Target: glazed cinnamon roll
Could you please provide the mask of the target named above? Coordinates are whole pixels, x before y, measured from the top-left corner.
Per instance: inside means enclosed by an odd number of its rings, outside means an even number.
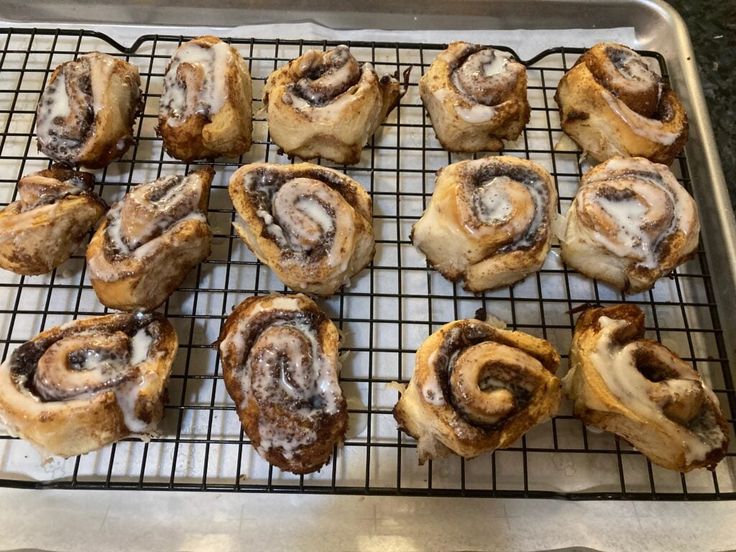
[[[339,333],[336,327],[311,299],[302,294],[290,295],[273,295],[250,298],[239,304],[225,322],[220,336],[219,347],[222,358],[223,374],[227,390],[234,401],[245,432],[260,455],[280,469],[300,474],[316,471],[328,462],[335,445],[343,441],[348,422],[347,405],[338,381],[340,366],[338,358]]]
[[[285,284],[295,290],[320,295],[332,295],[370,262],[375,250],[370,197],[360,184],[338,171],[307,163],[288,165],[257,163],[241,167],[232,177],[229,184],[229,194],[244,223],[234,223],[235,230],[261,262],[269,266]]]
[[[527,98],[527,81],[526,68],[509,54],[492,48],[460,42],[453,42],[437,57],[419,83],[420,96],[428,112],[438,139],[445,149],[458,152],[498,151],[503,148],[502,139],[513,140],[519,136],[530,117],[530,108]]]
[[[130,311],[139,309],[152,310],[165,301],[179,286],[189,271],[209,256],[212,233],[206,218],[209,189],[215,171],[206,166],[185,176],[178,175],[165,177],[150,183],[138,185],[110,209],[106,219],[94,235],[87,250],[87,259],[91,282],[100,302],[111,308]]]
[[[657,279],[671,271],[694,254],[698,244],[700,227],[697,209],[693,199],[664,165],[652,163],[643,158],[614,158],[592,169],[582,177],[581,185],[567,215],[566,231],[561,244],[562,259],[569,266],[590,277],[599,279],[627,293],[635,293],[651,288]]]
[[[600,43],[589,49],[561,79],[554,97],[559,106],[562,129],[596,160],[603,161],[615,156],[638,156],[669,165],[682,150],[687,140],[688,124],[685,109],[676,94],[664,84],[661,78],[651,71],[642,57],[626,46],[612,43]]]
[[[138,69],[132,64],[100,52],[92,52],[58,66],[51,75],[38,103],[36,129],[39,151],[58,162],[70,165],[79,165],[91,168],[102,168],[123,155],[133,142],[133,124],[141,111],[142,101]]]
[[[18,183],[18,199],[0,211],[0,267],[19,274],[32,275],[47,273],[65,262],[80,245],[84,238],[106,211],[107,205],[94,191],[95,178],[92,174],[70,170],[59,167],[53,167],[23,177]]]
[[[559,355],[549,342],[521,332],[500,329],[480,320],[462,320],[448,323],[427,338],[417,351],[414,373],[392,412],[401,429],[418,441],[418,462],[444,456],[451,452],[467,458],[508,446],[537,424],[556,414],[560,399],[560,380],[554,375],[560,361]]]
[[[413,227],[411,237],[413,244],[425,254],[430,264],[452,282],[464,278],[466,290],[478,292],[512,284],[540,269],[550,248],[552,235],[551,223],[556,212],[556,189],[549,173],[540,166],[530,161],[512,157],[495,156],[451,164],[439,171],[431,201],[421,218]]]
[[[146,435],[154,430],[162,417],[165,388],[178,346],[176,333],[168,321],[158,314],[114,314],[73,321],[46,331],[18,347],[0,367],[0,417],[10,432],[31,442],[44,453],[67,457],[88,452],[133,434]]]
[[[727,424],[716,397],[696,371],[660,343],[645,339],[644,314],[636,305],[618,305],[606,308],[590,308],[580,315],[575,328],[570,355],[570,370],[563,380],[564,391],[574,403],[574,411],[586,424],[620,435],[655,463],[669,469],[686,472],[698,467],[713,468],[725,455],[729,441]]]
[[[236,157],[250,150],[252,129],[251,112],[252,86],[247,64],[235,49],[214,36],[202,36],[184,43],[175,52],[166,70],[163,93],[161,97],[157,132],[162,137],[167,154],[187,162],[197,159],[220,157]]]
[[[370,63],[359,64],[346,45],[342,45],[325,52],[310,50],[269,75],[265,86],[263,101],[266,106],[270,134],[274,142],[289,156],[298,156],[305,160],[320,157],[342,164],[358,164],[364,146],[406,91],[396,78],[386,75],[379,77]]]

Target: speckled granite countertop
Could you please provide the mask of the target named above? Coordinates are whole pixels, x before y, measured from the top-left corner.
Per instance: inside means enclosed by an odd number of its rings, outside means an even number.
[[[736,23],[736,0],[670,0],[670,4],[678,10],[685,20],[690,33],[700,70],[702,84],[719,150],[726,182],[729,188],[732,205],[736,208]]]

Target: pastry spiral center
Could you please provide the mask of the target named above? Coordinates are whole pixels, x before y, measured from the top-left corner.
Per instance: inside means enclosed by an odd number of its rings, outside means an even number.
[[[457,206],[464,215],[465,227],[472,233],[482,237],[490,250],[495,250],[505,245],[519,240],[526,235],[534,223],[537,209],[532,191],[528,186],[502,174],[477,185],[467,181],[461,193],[457,194]]]
[[[618,72],[625,78],[630,81],[639,81],[647,86],[657,83],[658,77],[651,71],[647,65],[637,53],[627,48],[615,48],[609,47],[607,53],[611,62]]]
[[[328,244],[336,231],[335,222],[336,210],[335,206],[344,201],[340,195],[319,181],[308,178],[295,178],[282,187],[274,194],[272,202],[272,213],[277,223],[283,230],[292,248],[306,252],[314,249],[321,245]]]
[[[452,76],[453,83],[457,89],[482,104],[491,106],[500,104],[516,84],[518,77],[518,72],[512,69],[511,56],[489,48],[485,48],[468,56],[460,66],[455,69]]]
[[[581,211],[587,219],[592,229],[600,235],[606,245],[619,255],[636,258],[649,264],[656,262],[656,253],[657,245],[673,226],[676,216],[674,201],[671,193],[655,181],[645,178],[635,178],[623,177],[616,180],[610,180],[595,184],[581,193]]]
[[[65,400],[115,387],[125,380],[131,377],[134,366],[146,358],[152,338],[141,330],[132,337],[121,331],[108,334],[79,334],[66,337],[52,344],[39,358],[33,378],[33,383],[39,397],[45,401]]]
[[[194,113],[208,118],[221,109],[227,97],[227,65],[231,55],[231,47],[222,41],[208,46],[189,42],[178,48],[167,70],[164,81],[164,91],[161,98],[161,110],[169,114],[169,126],[175,126]]]
[[[609,44],[598,59],[598,64],[594,61],[589,63],[589,68],[597,79],[609,90],[633,111],[645,117],[653,117],[657,112],[662,86],[660,77],[651,71],[644,59],[634,51],[624,46]]]
[[[322,402],[317,384],[317,374],[315,370],[312,344],[302,331],[292,326],[271,326],[261,333],[251,350],[251,365],[253,372],[253,393],[258,401],[273,402],[281,402],[285,401],[310,410],[321,406]]]
[[[135,188],[128,193],[122,202],[119,218],[119,229],[120,239],[128,250],[134,250],[160,235],[174,223],[198,209],[202,192],[200,179],[190,176],[172,176],[159,180],[152,186],[142,186]],[[112,223],[109,231],[113,230]]]
[[[541,364],[537,360],[520,350],[501,344],[489,341],[473,345],[459,354],[451,368],[450,379],[450,392],[455,406],[469,421],[482,425],[493,425],[509,417],[527,404],[535,387],[534,381],[528,374],[528,365],[542,370]]]
[[[314,105],[323,105],[346,91],[360,80],[361,69],[359,64],[350,51],[347,46],[341,45],[332,50],[321,52],[314,50],[310,50],[296,60],[294,72],[297,81],[293,86],[294,92],[300,97]]]

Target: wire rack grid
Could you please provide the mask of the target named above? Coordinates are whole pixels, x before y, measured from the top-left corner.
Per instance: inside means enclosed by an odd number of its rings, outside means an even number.
[[[634,302],[645,310],[649,336],[660,340],[697,368],[716,390],[733,435],[736,396],[712,290],[713,282],[702,246],[694,258],[647,292],[627,297],[563,267],[555,245],[541,272],[510,288],[473,296],[426,267],[425,258],[410,245],[409,233],[431,196],[436,169],[469,156],[446,153],[439,145],[418,96],[418,80],[445,44],[349,42],[357,59],[372,62],[380,74],[412,68],[408,92],[365,149],[359,165],[335,167],[362,183],[373,197],[377,252],[371,266],[353,279],[351,286],[319,303],[342,330],[343,365],[341,383],[349,404],[350,427],[345,443],[319,473],[299,477],[273,468],[258,456],[244,434],[222,380],[217,351],[211,346],[231,308],[249,295],[286,290],[267,267],[262,266],[233,233],[234,211],[227,194],[227,181],[238,165],[258,161],[290,163],[270,140],[260,97],[268,73],[310,48],[326,49],[337,44],[329,41],[229,39],[247,61],[254,81],[254,142],[251,151],[236,162],[216,161],[208,214],[214,235],[212,256],[191,273],[162,309],[179,333],[180,347],[168,388],[168,402],[159,435],[147,442],[126,440],[80,457],[45,461],[24,441],[0,434],[0,486],[102,489],[146,489],[463,496],[672,499],[736,498],[734,447],[714,472],[702,471],[684,475],[661,469],[612,434],[591,431],[575,418],[567,401],[553,421],[535,427],[511,447],[467,462],[455,456],[418,466],[414,441],[398,431],[391,413],[398,394],[386,384],[411,378],[415,350],[431,332],[448,321],[473,316],[479,307],[508,322],[509,326],[550,340],[562,354],[565,373],[575,308],[585,303]],[[0,31],[0,195],[3,206],[14,199],[19,176],[48,166],[50,161],[36,151],[34,132],[36,103],[50,73],[60,63],[92,50],[109,52],[139,66],[146,108],[137,124],[137,142],[125,156],[97,174],[99,192],[110,203],[122,196],[132,185],[191,168],[164,154],[155,130],[164,69],[175,48],[188,37],[147,35],[126,48],[103,34],[87,31],[9,29]],[[0,271],[0,341],[3,359],[20,343],[46,329],[75,318],[104,313],[86,276],[83,249],[50,275],[28,278]],[[581,153],[562,133],[553,96],[560,77],[582,51],[555,47],[526,62],[532,118],[519,140],[507,144],[504,154],[528,158],[549,169],[558,186],[560,211],[564,213],[575,195],[581,172]],[[686,159],[680,157],[673,166],[680,181],[691,189]],[[645,51],[645,58],[667,79],[663,58]]]

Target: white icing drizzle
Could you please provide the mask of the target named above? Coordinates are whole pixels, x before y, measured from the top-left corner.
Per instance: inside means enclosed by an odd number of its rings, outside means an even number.
[[[150,348],[153,343],[153,338],[144,328],[137,331],[130,339],[130,364],[134,366],[148,359]]]
[[[421,394],[424,400],[431,405],[439,407],[445,405],[446,403],[439,381],[436,375],[436,370],[434,365],[437,354],[437,350],[434,350],[430,355],[428,359],[428,374],[421,388]]]
[[[511,54],[501,52],[497,50],[493,50],[493,56],[491,56],[491,61],[483,64],[483,71],[485,76],[488,77],[501,73],[506,70],[507,65],[511,59]],[[488,48],[482,52],[489,52]]]
[[[494,107],[481,104],[477,104],[473,105],[469,108],[465,108],[458,104],[455,106],[455,110],[459,117],[466,122],[473,124],[479,124],[492,120],[496,113],[496,109]]]
[[[613,63],[619,73],[628,80],[642,81],[648,84],[654,84],[658,80],[656,76],[646,65],[637,54],[632,55],[626,52],[626,58],[625,62],[618,64]]]
[[[539,231],[547,212],[547,203],[550,199],[547,194],[546,188],[543,185],[541,180],[536,176],[533,182],[526,185],[526,188],[532,199],[534,206],[534,216],[525,234],[521,239],[514,242],[512,247],[515,249],[533,246],[537,240]]]
[[[642,416],[669,423],[676,423],[666,417],[660,408],[654,403],[649,394],[652,384],[637,368],[634,353],[640,345],[635,341],[621,347],[613,343],[613,333],[629,324],[626,320],[618,320],[603,316],[598,319],[601,330],[597,344],[590,357],[591,362],[611,393],[628,408]],[[681,429],[680,436],[686,449],[686,462],[703,461],[712,448],[703,438],[686,427],[678,424]],[[676,389],[689,384],[692,380],[671,379],[666,384],[672,388]],[[718,428],[715,435],[704,436],[706,440],[721,443],[725,437]],[[564,379],[571,379],[573,370]],[[596,400],[599,411],[603,405]],[[709,391],[708,395],[713,400],[713,393]]]
[[[610,92],[605,89],[601,91],[602,96],[612,111],[637,135],[650,140],[667,146],[673,144],[681,134],[677,131],[668,131],[660,120],[647,118],[635,112]]]
[[[104,106],[104,98],[106,91],[106,86],[114,69],[116,60],[113,56],[94,53],[83,57],[89,60],[90,74],[94,111],[96,115]],[[95,86],[95,83],[103,85]]]
[[[196,113],[210,118],[220,110],[228,96],[226,81],[227,70],[232,54],[230,46],[220,41],[208,47],[204,47],[194,42],[188,42],[180,46],[175,53],[164,77],[164,90],[161,98],[160,109],[162,114],[168,116],[167,125],[178,126],[187,118]],[[181,64],[193,65],[203,75],[202,86],[195,89],[184,84],[178,74]]]
[[[312,198],[303,198],[296,202],[295,207],[306,214],[311,219],[315,221],[319,226],[323,234],[332,231],[334,228],[333,220],[322,204]]]
[[[612,241],[602,234],[597,234],[597,238],[606,244],[607,248],[614,251],[620,256],[633,255],[647,261],[646,265],[657,264],[652,254],[652,244],[641,231],[640,225],[642,218],[647,212],[647,207],[635,198],[623,200],[613,200],[603,197],[599,197],[596,202],[615,220],[620,231],[617,235],[619,242]]]
[[[107,237],[122,254],[130,254],[137,258],[142,258],[146,256],[156,249],[158,241],[163,237],[163,234],[149,241],[132,251],[131,251],[122,238],[121,233],[121,221],[120,212],[122,208],[122,204],[118,203],[111,208],[108,213],[108,217]],[[154,224],[166,232],[176,231],[176,227],[188,221],[206,221],[206,217],[201,212],[193,212],[181,218],[173,224],[169,221],[159,219]]]
[[[506,176],[497,176],[480,187],[478,195],[482,206],[482,210],[479,214],[479,218],[485,223],[493,224],[507,220],[512,214],[513,209],[507,193],[505,193],[504,187],[511,179]]]

